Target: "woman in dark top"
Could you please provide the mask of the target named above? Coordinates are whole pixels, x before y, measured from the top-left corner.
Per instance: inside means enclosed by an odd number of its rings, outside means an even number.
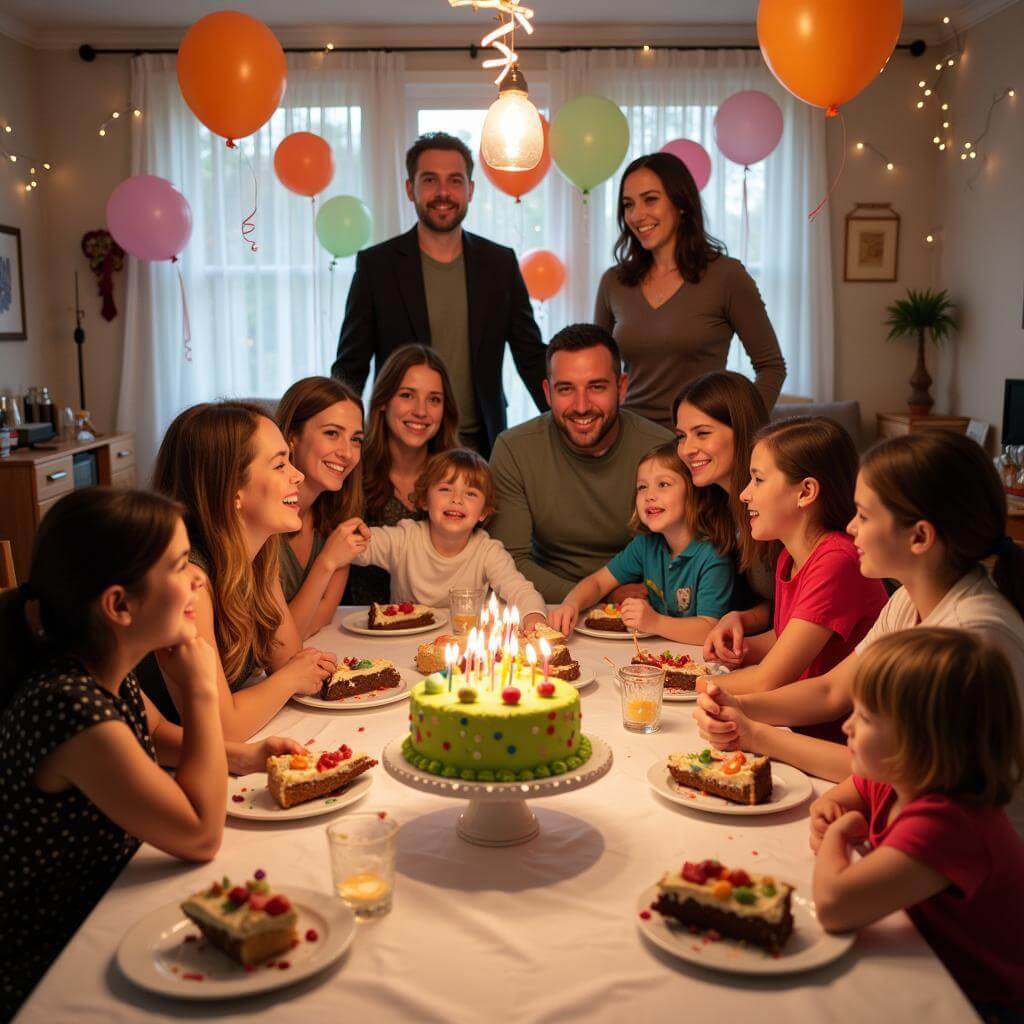
[[[625,407],[671,429],[670,410],[673,398],[689,380],[725,367],[732,337],[737,333],[756,371],[756,386],[769,410],[774,406],[786,375],[785,362],[756,284],[739,261],[727,256],[723,245],[706,232],[699,193],[687,166],[672,154],[658,153],[638,158],[627,167],[621,179],[618,206],[619,237],[615,247],[616,264],[601,279],[595,305],[594,321],[614,334],[628,368],[629,384]]]
[[[333,653],[303,648],[282,591],[278,568],[278,534],[295,532],[302,525],[297,506],[301,474],[291,465],[286,444],[277,425],[258,406],[230,401],[197,405],[184,411],[173,421],[161,443],[154,472],[154,489],[183,505],[195,561],[202,570],[205,586],[195,599],[198,633],[216,649],[221,714],[226,739],[244,741],[264,726],[294,693],[316,693],[325,677],[333,672],[337,659]],[[156,701],[160,685],[159,674],[147,671],[141,682],[148,695]],[[266,671],[268,677],[254,686],[242,686],[254,671]]]
[[[367,526],[393,526],[404,519],[421,517],[410,498],[414,486],[430,455],[458,446],[459,415],[446,367],[440,357],[428,347],[413,344],[397,349],[385,362],[376,378],[370,401],[366,440],[362,454],[365,509],[364,519]],[[358,605],[390,601],[390,576],[381,568],[352,566],[343,604]]]
[[[163,498],[135,491],[93,488],[71,492],[46,513],[37,534],[27,583],[0,594],[0,772],[4,793],[0,821],[0,874],[5,905],[0,930],[0,1018],[9,1019],[138,847],[144,841],[175,857],[195,861],[212,860],[221,843],[229,768],[242,774],[256,770],[269,754],[302,749],[295,742],[275,739],[255,745],[225,744],[218,709],[214,651],[197,635],[194,606],[202,584],[188,560],[189,542],[179,506]],[[140,691],[131,667],[156,650],[185,722],[181,728],[166,722]],[[161,769],[157,762],[178,767],[173,775]]]

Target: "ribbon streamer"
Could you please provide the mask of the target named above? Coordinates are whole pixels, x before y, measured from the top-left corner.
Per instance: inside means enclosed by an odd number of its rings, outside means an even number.
[[[749,232],[748,176],[749,170],[749,165],[744,165],[742,181],[742,205],[741,228],[741,261],[745,266],[747,262]]]
[[[827,117],[838,117],[841,125],[843,138],[842,145],[843,158],[839,169],[825,196],[817,206],[808,215],[809,222],[813,222],[817,216],[827,203],[838,184],[844,170],[847,157],[847,141],[845,121],[841,112],[836,107],[830,107],[826,113]]]
[[[183,345],[186,362],[192,362],[191,334],[190,319],[183,276],[178,256],[174,256],[171,262],[176,265],[182,308],[183,338]]]
[[[530,22],[535,12],[530,8],[521,6],[518,0],[448,0],[451,7],[471,6],[474,10],[485,9],[497,11],[501,15],[508,15],[508,20],[484,36],[479,45],[484,49],[494,47],[502,56],[484,60],[481,66],[486,69],[502,68],[495,81],[495,85],[500,85],[512,67],[519,60],[514,48],[514,34],[517,22],[527,34],[532,34],[534,30]],[[504,36],[510,36],[508,45],[501,41]]]
[[[227,147],[237,149],[251,176],[253,188],[253,210],[241,221],[241,234],[244,242],[249,245],[252,253],[258,252],[259,248],[253,237],[256,227],[254,219],[258,208],[258,178],[250,160],[241,147],[237,147],[233,141],[228,140]]]

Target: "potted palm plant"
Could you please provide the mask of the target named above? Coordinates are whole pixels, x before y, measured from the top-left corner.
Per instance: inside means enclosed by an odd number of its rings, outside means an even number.
[[[918,345],[916,368],[910,380],[911,392],[908,405],[911,415],[924,416],[929,414],[933,403],[930,393],[932,379],[927,371],[925,361],[925,342],[927,333],[937,345],[960,328],[955,315],[955,308],[945,289],[936,293],[929,288],[919,292],[908,288],[907,297],[888,306],[886,324],[889,328],[888,340],[900,337],[916,337]]]

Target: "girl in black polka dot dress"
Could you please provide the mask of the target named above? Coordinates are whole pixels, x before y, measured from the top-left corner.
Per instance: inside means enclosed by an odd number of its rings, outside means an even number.
[[[274,738],[261,744],[225,744],[220,720],[214,651],[197,635],[193,608],[201,577],[189,562],[189,541],[178,506],[164,498],[139,492],[93,488],[68,494],[47,513],[37,534],[28,582],[0,595],[0,878],[5,907],[0,922],[0,1019],[11,1016],[143,840],[184,860],[203,861],[216,856],[224,824],[228,769],[242,773],[259,770],[268,754],[302,749],[292,741]],[[131,669],[150,651],[159,651],[160,665],[182,713],[182,727],[167,723],[141,693]],[[174,777],[159,768],[157,760],[177,767]]]

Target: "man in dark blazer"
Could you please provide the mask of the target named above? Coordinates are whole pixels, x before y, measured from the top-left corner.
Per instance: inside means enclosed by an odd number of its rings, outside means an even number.
[[[464,142],[443,132],[421,136],[406,155],[408,198],[414,203],[419,221],[412,230],[358,253],[332,375],[362,390],[373,358],[377,370],[396,348],[415,342],[433,347],[447,363],[459,409],[462,440],[488,457],[495,438],[507,425],[501,370],[506,342],[519,374],[540,411],[548,409],[542,388],[546,373],[545,348],[533,316],[531,303],[513,250],[461,229],[473,192],[473,158]]]

